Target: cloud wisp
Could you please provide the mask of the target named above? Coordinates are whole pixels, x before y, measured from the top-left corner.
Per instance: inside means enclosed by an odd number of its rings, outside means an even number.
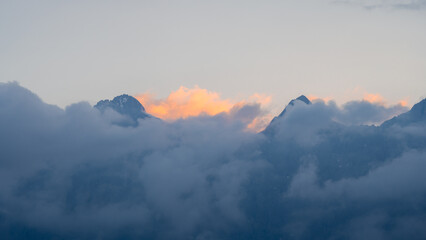
[[[121,126],[114,123],[121,115],[116,112],[102,112],[86,103],[76,103],[63,109],[45,103],[33,93],[13,82],[0,85],[0,238],[5,239],[285,239],[423,239],[426,235],[425,203],[426,199],[425,171],[426,135],[426,124],[424,120],[402,126],[394,125],[386,127],[361,125],[365,123],[380,120],[407,109],[401,106],[397,110],[365,101],[353,101],[338,107],[332,102],[315,101],[311,104],[296,103],[288,108],[285,114],[274,121],[274,134],[246,132],[246,125],[263,114],[259,104],[234,105],[227,111],[212,115],[206,114],[166,121],[150,118],[139,119],[136,126]],[[422,105],[418,105],[416,115],[421,114]]]
[[[335,0],[337,1],[333,1],[333,3],[341,4],[354,5],[361,6],[364,8],[369,10],[383,8],[397,9],[410,10],[422,10],[426,9],[426,1],[424,0],[370,0]]]

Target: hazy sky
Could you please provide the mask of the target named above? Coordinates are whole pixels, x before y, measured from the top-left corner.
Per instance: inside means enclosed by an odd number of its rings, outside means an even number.
[[[221,94],[222,98],[245,98],[255,93],[261,93],[272,96],[273,105],[283,106],[292,98],[302,94],[333,98],[340,102],[362,97],[364,93],[380,94],[391,103],[408,98],[410,105],[425,97],[426,78],[426,1],[356,1],[303,0],[291,1],[0,1],[0,82],[16,81],[35,92],[45,101],[62,107],[77,101],[88,101],[92,104],[101,99],[110,98],[123,93],[134,95],[150,92],[162,98],[183,86],[190,88],[198,86]]]

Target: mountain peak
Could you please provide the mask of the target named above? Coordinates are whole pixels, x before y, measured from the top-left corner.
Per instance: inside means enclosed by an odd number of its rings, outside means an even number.
[[[290,101],[289,103],[279,115],[278,117],[280,117],[284,116],[284,115],[287,111],[289,106],[294,106],[294,104],[298,101],[300,101],[304,103],[305,104],[311,104],[311,102],[306,96],[302,95],[297,98]]]
[[[289,108],[294,106],[296,102],[300,102],[307,105],[311,104],[311,102],[306,96],[302,95],[294,99],[292,99],[279,115],[273,118],[272,120],[262,133],[267,134],[272,134],[274,131],[277,119],[283,118],[288,110]]]
[[[145,112],[145,109],[141,103],[135,98],[131,96],[126,94],[121,94],[123,95],[117,96],[110,102],[114,102],[114,103],[119,105],[121,107],[119,108],[124,108],[126,106],[132,106],[136,109],[137,108],[144,112]]]
[[[142,118],[150,117],[150,115],[145,112],[145,109],[141,103],[135,98],[131,96],[126,94],[122,94],[122,95],[116,97],[111,100],[102,100],[97,103],[94,107],[98,109],[102,112],[106,110],[108,108],[110,108],[123,115],[129,116],[129,117],[135,121],[140,118],[144,119]]]
[[[302,95],[297,98],[295,99],[298,100],[302,101],[307,104],[308,104],[312,103],[310,101],[306,96]]]

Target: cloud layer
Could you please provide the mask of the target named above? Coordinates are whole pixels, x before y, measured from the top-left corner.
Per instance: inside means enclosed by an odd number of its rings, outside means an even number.
[[[284,117],[276,120],[273,134],[246,132],[246,125],[258,116],[263,114],[259,104],[240,105],[215,115],[204,115],[166,122],[151,118],[141,119],[137,127],[122,127],[114,124],[119,114],[111,112],[102,113],[86,103],[76,103],[64,109],[43,103],[36,95],[14,83],[0,84],[0,235],[2,239],[330,239],[424,239],[426,235],[426,209],[425,161],[426,137],[425,124],[420,124],[385,128],[360,124],[379,122],[407,109],[401,106],[388,107],[364,101],[356,101],[337,107],[335,103],[318,101],[308,105],[298,103],[288,109]]]

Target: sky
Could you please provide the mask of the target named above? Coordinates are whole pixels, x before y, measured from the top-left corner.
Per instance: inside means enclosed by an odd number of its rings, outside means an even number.
[[[150,95],[164,100],[180,89],[202,89],[218,94],[221,101],[239,102],[246,101],[256,94],[270,98],[269,107],[273,115],[277,115],[290,100],[302,94],[323,99],[333,99],[340,104],[352,100],[359,100],[370,94],[379,95],[389,104],[396,104],[403,100],[410,106],[425,97],[426,76],[426,5],[424,0],[339,1],[319,0],[291,1],[0,1],[0,82],[16,81],[35,92],[46,102],[63,107],[81,101],[87,101],[91,104],[125,93],[135,96]]]
[[[269,239],[347,239],[351,240],[426,239],[426,46],[426,0],[412,0],[182,1],[23,1],[0,1],[0,239],[178,239],[208,240]],[[101,99],[111,99],[95,106]]]

